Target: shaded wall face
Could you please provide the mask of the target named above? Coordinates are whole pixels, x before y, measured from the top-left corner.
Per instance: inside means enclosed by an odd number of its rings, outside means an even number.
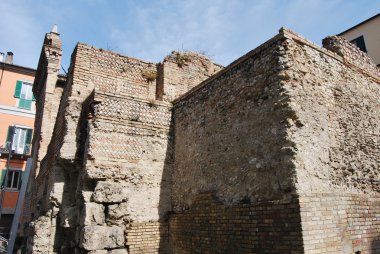
[[[175,150],[172,193],[174,214],[170,218],[170,245],[174,253],[191,253],[199,251],[207,253],[287,253],[291,251],[302,254],[303,246],[300,212],[297,197],[290,195],[294,190],[294,166],[291,160],[293,153],[293,144],[287,137],[288,119],[292,119],[293,113],[288,107],[288,96],[279,77],[281,69],[279,64],[280,56],[285,54],[286,41],[274,40],[223,70],[199,89],[179,100],[174,106],[175,140]]]
[[[277,201],[257,202],[254,204],[223,205],[213,197],[207,194],[198,195],[194,205],[191,209],[171,216],[170,223],[170,242],[173,253],[248,253],[303,253],[303,245],[300,212],[297,198],[295,197],[286,201]]]
[[[130,253],[167,252],[168,229],[167,216],[171,209],[172,139],[171,135],[172,115],[172,104],[160,101],[164,92],[170,92],[165,85],[181,76],[187,87],[173,87],[176,97],[190,89],[186,84],[191,83],[193,86],[207,77],[203,72],[205,67],[198,62],[190,68],[178,68],[168,72],[163,69],[171,65],[165,61],[157,71],[157,65],[125,57],[109,52],[87,47],[84,51],[91,60],[86,65],[79,63],[86,70],[85,74],[89,86],[93,86],[94,92],[89,107],[88,113],[90,117],[87,127],[86,141],[85,145],[82,195],[85,202],[80,213],[81,238],[79,242],[81,247],[87,250],[96,250],[108,248],[121,248],[126,245]],[[95,226],[103,236],[123,241],[97,243],[99,235],[92,234]],[[85,54],[79,52],[78,57],[83,58]],[[162,86],[159,90],[155,88],[158,83]],[[81,68],[77,65],[77,70],[81,73]],[[101,219],[93,220],[94,216]],[[79,80],[84,78],[78,75]]]
[[[175,212],[190,207],[198,193],[211,192],[226,204],[235,204],[243,201],[249,203],[264,200],[281,199],[293,191],[293,166],[290,159],[292,155],[292,142],[287,139],[287,120],[292,114],[287,107],[288,98],[278,77],[278,54],[282,54],[283,47],[280,41],[269,45],[264,49],[226,70],[193,93],[177,102],[174,108],[175,130],[175,167],[173,175],[173,203]]]

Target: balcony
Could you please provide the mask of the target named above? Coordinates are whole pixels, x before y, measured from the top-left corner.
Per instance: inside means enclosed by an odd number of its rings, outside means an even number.
[[[23,150],[22,148],[22,153],[20,153],[20,150],[12,150],[12,159],[26,159],[30,157],[31,157],[31,146],[29,143],[27,146],[26,144]],[[0,158],[7,158],[9,153],[9,149],[5,147],[0,147]]]

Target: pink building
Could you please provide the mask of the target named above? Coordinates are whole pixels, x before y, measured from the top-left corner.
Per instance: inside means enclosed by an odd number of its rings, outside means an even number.
[[[35,106],[32,88],[35,74],[35,70],[30,68],[19,66],[13,64],[13,53],[0,54],[0,146],[1,192],[4,196],[2,206],[2,211],[0,223],[0,234],[8,239],[9,232],[16,206],[22,181],[22,177],[25,170],[26,161],[29,156],[31,151],[30,147],[33,130],[35,114]],[[12,149],[7,178],[6,176],[9,151],[9,146],[12,142]]]

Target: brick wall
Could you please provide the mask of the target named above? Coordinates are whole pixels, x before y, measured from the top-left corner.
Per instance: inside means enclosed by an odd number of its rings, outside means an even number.
[[[305,253],[354,253],[358,251],[369,253],[378,251],[378,196],[379,188],[378,159],[379,115],[375,108],[379,108],[379,79],[367,65],[354,66],[343,57],[313,44],[295,33],[282,29],[279,35],[235,62],[216,75],[177,100],[174,107],[175,133],[175,159],[173,179],[173,208],[175,213],[170,221],[171,246],[180,253],[189,253],[189,249],[193,243],[195,249],[210,253],[213,247],[224,252],[223,241],[215,236],[220,233],[237,241],[242,233],[219,227],[223,222],[214,218],[222,218],[222,206],[234,207],[243,202],[253,205],[260,205],[262,201],[286,200],[292,192],[300,196],[301,235]],[[196,196],[203,192],[212,192],[222,204],[213,210],[202,207],[197,210],[193,208],[198,203]],[[276,233],[276,229],[266,225],[270,235]],[[265,223],[267,218],[258,216],[258,223]],[[192,244],[184,235],[191,239],[192,232],[196,232]],[[238,216],[238,208],[227,216]],[[258,253],[265,251],[247,250],[240,251]],[[267,245],[267,252],[275,251]],[[203,222],[190,225],[190,221]]]
[[[230,206],[224,205],[210,194],[200,194],[196,199],[192,207],[184,212],[172,214],[170,221],[170,242],[173,253],[275,253],[303,253],[303,247],[300,210],[297,198],[294,197],[290,200],[259,202],[252,204],[235,204]]]
[[[222,69],[222,66],[213,63],[210,59],[203,55],[192,52],[178,52],[174,51],[169,55],[168,55],[160,65],[158,70],[157,89],[157,98],[160,100],[168,101],[170,102],[179,97]]]
[[[66,86],[62,98],[52,140],[42,161],[40,174],[35,183],[38,198],[42,197],[42,213],[34,222],[34,251],[108,253],[171,253],[304,253],[378,251],[379,221],[379,188],[378,159],[379,115],[377,111],[380,95],[379,78],[365,66],[355,66],[340,55],[322,48],[285,29],[281,29],[278,35],[234,62],[225,69],[196,54],[174,52],[158,65],[123,56],[79,43],[74,52]],[[46,238],[38,237],[49,231]],[[175,98],[173,110],[171,102]]]
[[[169,253],[168,250],[168,223],[152,222],[145,223],[133,223],[126,228],[125,232],[126,240],[126,244],[129,254],[138,254],[142,253],[151,254],[159,253],[165,254]]]
[[[360,251],[360,253],[380,253],[380,195],[346,194],[317,193],[303,196],[299,199],[302,223],[303,237],[305,253],[356,253]]]

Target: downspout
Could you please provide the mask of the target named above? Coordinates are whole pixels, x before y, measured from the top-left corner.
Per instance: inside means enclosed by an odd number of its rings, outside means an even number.
[[[2,82],[3,74],[5,70],[5,63],[4,58],[5,54],[2,52],[0,52],[0,56],[1,54],[3,59],[2,60],[2,72],[0,78],[0,88],[2,84]]]

